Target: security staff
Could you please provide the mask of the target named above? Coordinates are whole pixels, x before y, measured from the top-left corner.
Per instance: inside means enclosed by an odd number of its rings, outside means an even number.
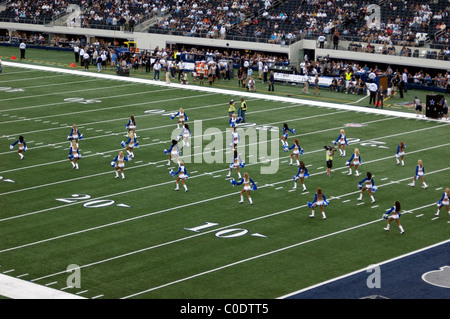
[[[78,63],[79,61],[80,53],[80,49],[77,44],[74,44],[74,45],[73,49],[74,47],[75,62]]]
[[[25,52],[26,46],[25,42],[22,41],[19,46],[21,55],[21,59],[25,59]]]
[[[376,100],[376,98],[378,87],[376,83],[370,83],[368,87],[368,88],[370,92],[370,96],[369,105],[373,102],[375,106]]]
[[[347,69],[346,73],[345,71],[345,77],[346,87],[347,89],[352,78],[352,73],[350,69]]]
[[[235,108],[236,110],[235,106],[234,101],[232,98],[229,103],[228,110],[229,117],[231,118],[234,113],[235,115]]]
[[[245,114],[247,110],[247,105],[245,101],[244,102],[244,98],[241,98],[241,104],[240,108],[241,112],[240,113],[242,114],[240,114],[242,118],[242,123],[245,123],[246,122],[245,118]]]

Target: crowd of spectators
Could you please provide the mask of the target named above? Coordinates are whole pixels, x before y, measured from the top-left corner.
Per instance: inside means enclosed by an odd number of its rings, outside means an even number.
[[[6,9],[0,13],[0,18],[10,22],[41,23],[48,22],[58,18],[67,13],[67,11],[69,4],[80,2],[79,0],[39,0],[35,1],[29,0],[23,0],[15,1],[9,0],[6,4]]]
[[[106,0],[94,1],[90,0],[86,5],[84,11],[80,16],[81,26],[86,28],[91,27],[104,27],[112,29],[116,29],[124,26],[128,31],[133,31],[135,25],[150,18],[156,14],[164,14],[166,7],[164,1],[154,0],[122,0],[118,1],[114,0]]]

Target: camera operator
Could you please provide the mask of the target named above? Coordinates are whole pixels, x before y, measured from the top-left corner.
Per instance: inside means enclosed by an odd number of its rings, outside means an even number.
[[[327,175],[328,177],[332,177],[331,172],[333,157],[335,150],[335,148],[331,146],[326,145],[324,147],[326,151],[326,159]]]

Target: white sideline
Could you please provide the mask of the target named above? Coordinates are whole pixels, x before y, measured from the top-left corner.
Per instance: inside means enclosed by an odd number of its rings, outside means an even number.
[[[10,298],[15,299],[86,299],[86,298],[76,295],[61,291],[51,288],[43,286],[24,280],[12,277],[0,273],[0,295]]]
[[[303,103],[316,106],[323,107],[376,114],[380,114],[397,117],[440,122],[450,124],[450,121],[427,118],[418,118],[415,113],[411,113],[382,109],[350,105],[351,104],[342,104],[301,99],[299,98],[285,97],[276,95],[257,93],[236,91],[229,89],[222,89],[213,87],[190,85],[186,85],[175,83],[165,83],[165,81],[156,81],[149,79],[144,79],[132,77],[128,77],[106,74],[66,69],[28,64],[22,64],[19,62],[12,62],[4,61],[2,66],[8,66],[44,71],[91,77],[100,79],[115,80],[134,83],[149,84],[159,86],[184,89],[212,93],[216,93],[230,95],[237,95],[254,98],[293,103]]]

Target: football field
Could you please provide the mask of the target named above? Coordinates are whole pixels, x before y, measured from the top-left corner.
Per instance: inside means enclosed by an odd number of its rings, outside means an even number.
[[[450,184],[450,122],[416,118],[412,111],[376,110],[348,104],[330,104],[287,97],[205,87],[201,90],[194,87],[89,73],[18,67],[4,65],[0,83],[0,272],[7,276],[85,298],[206,299],[274,299],[448,240],[450,232],[450,218],[443,207],[438,218],[436,203]],[[232,158],[228,103],[232,98],[239,107],[242,96],[248,104],[246,123],[236,125],[240,138],[238,149],[244,163],[239,173],[247,172],[258,188],[251,192],[252,206],[244,193],[244,202],[239,204],[242,185],[232,186],[231,179],[240,180],[235,169],[227,176]],[[187,168],[186,193],[180,181],[179,191],[175,191],[176,179],[168,173],[179,169],[164,151],[181,132],[173,115],[184,108],[191,133],[188,146],[179,141],[181,158]],[[289,147],[297,138],[304,153],[298,158],[305,163],[310,176],[305,180],[306,192],[300,184],[295,190],[293,177],[299,171],[295,161],[290,165],[291,150],[284,150],[280,141],[284,122],[296,131],[288,136]],[[124,179],[117,177],[111,163],[120,151],[127,152],[120,142],[128,140],[126,125],[133,114],[136,120],[137,147],[133,158],[125,162]],[[324,145],[332,145],[344,128],[348,141],[346,156],[333,155],[332,177],[327,177]],[[84,137],[79,142],[79,169],[74,169],[69,159],[70,144],[67,138],[74,123]],[[388,222],[381,217],[398,200],[402,207],[401,223],[406,231],[402,236],[394,220],[389,231],[383,229]],[[311,202],[319,186],[330,203],[325,209],[326,221],[317,208],[313,219],[307,202]],[[358,183],[371,171],[377,188],[373,203],[366,191],[360,201]],[[356,147],[360,150],[362,163],[358,176],[345,165]],[[411,187],[418,159],[424,162],[426,189],[419,180]],[[406,143],[405,165],[396,165],[396,151],[400,140]],[[20,160],[16,146],[9,148],[22,135],[28,149]]]

